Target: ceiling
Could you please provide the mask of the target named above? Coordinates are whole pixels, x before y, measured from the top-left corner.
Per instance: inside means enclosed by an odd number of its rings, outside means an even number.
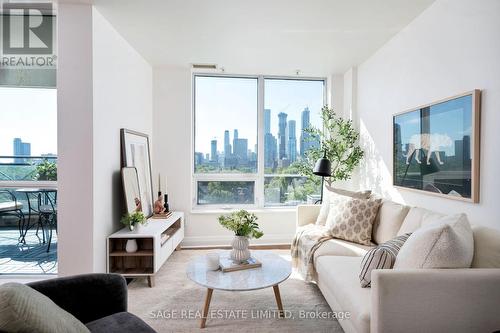
[[[214,63],[232,73],[256,73],[290,75],[299,69],[303,75],[327,75],[331,73],[342,73],[366,59],[430,5],[435,0],[214,0],[94,0],[95,7],[135,49],[153,66],[188,66],[192,63]]]

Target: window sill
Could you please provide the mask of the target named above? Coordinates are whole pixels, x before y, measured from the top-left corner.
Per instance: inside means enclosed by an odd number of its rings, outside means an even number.
[[[292,207],[279,207],[257,208],[251,208],[245,209],[251,213],[261,214],[284,213],[296,213],[296,206]],[[233,211],[237,210],[238,208],[225,209],[221,208],[192,208],[190,212],[192,215],[213,214],[226,214]]]

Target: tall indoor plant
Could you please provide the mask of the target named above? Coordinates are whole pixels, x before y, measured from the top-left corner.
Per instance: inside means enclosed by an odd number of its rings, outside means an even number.
[[[312,179],[317,178],[313,173],[313,168],[316,161],[324,156],[331,162],[331,176],[325,178],[326,183],[331,186],[333,182],[341,180],[346,180],[350,178],[355,167],[359,165],[364,154],[358,142],[359,138],[359,133],[355,128],[351,120],[345,119],[335,113],[334,110],[326,105],[321,109],[321,116],[323,128],[318,128],[311,126],[304,130],[308,134],[308,140],[313,141],[319,141],[320,145],[312,147],[306,151],[306,156],[294,164],[300,174]]]
[[[245,210],[241,210],[225,215],[221,215],[218,219],[220,224],[224,227],[234,232],[235,236],[232,243],[231,259],[237,262],[242,262],[250,258],[250,252],[248,249],[250,238],[255,238],[257,239],[263,236],[263,232],[259,230],[259,226],[256,221],[257,219],[256,215]]]

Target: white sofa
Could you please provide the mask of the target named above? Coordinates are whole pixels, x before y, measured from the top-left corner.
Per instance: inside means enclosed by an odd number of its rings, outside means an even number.
[[[363,256],[371,247],[335,239],[330,240],[321,245],[314,255],[314,264],[317,274],[317,284],[333,311],[350,312],[350,319],[339,320],[345,332],[490,332],[500,330],[500,230],[477,226],[473,226],[475,250],[472,268],[456,269],[373,270],[371,288],[361,288],[359,278],[360,264]],[[420,208],[412,208],[389,201],[384,201],[381,206],[375,222],[372,236],[373,246],[391,239],[400,234],[413,231],[426,223],[427,214],[439,214]],[[303,226],[315,222],[320,209],[320,205],[305,205],[297,207],[297,226]]]

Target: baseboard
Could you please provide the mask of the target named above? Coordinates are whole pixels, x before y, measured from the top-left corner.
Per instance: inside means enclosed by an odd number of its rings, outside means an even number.
[[[181,243],[181,248],[209,248],[220,248],[229,247],[233,238],[232,236],[186,236]],[[287,245],[291,244],[294,234],[272,234],[270,235],[266,234],[263,239],[254,239],[250,240],[251,247],[274,246],[280,246]]]
[[[291,246],[290,244],[269,244],[267,245],[251,245],[250,244],[249,249],[254,250],[289,250]],[[183,250],[205,250],[220,249],[227,250],[231,249],[231,246],[227,245],[220,245],[218,246],[181,246],[182,251]]]

